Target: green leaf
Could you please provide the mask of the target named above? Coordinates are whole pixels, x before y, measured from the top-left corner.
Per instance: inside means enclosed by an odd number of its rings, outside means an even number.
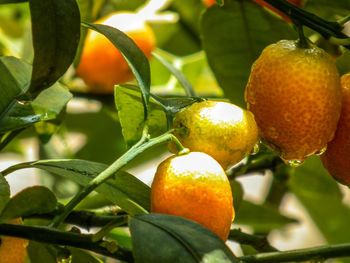
[[[219,237],[209,230],[202,226],[194,222],[184,218],[167,215],[155,214],[149,214],[145,215],[139,215],[130,219],[130,224],[135,262],[151,263],[158,262],[176,263],[179,262],[185,263],[202,262],[239,262],[232,253]],[[153,238],[150,240],[150,235]]]
[[[233,223],[251,226],[255,232],[260,233],[266,233],[273,229],[281,228],[288,224],[297,222],[296,220],[282,215],[279,212],[276,208],[265,205],[257,205],[245,200],[243,200],[240,205],[239,210]]]
[[[141,102],[141,95],[137,87],[128,85],[119,85],[115,87],[115,100],[119,118],[122,128],[122,132],[125,140],[128,146],[132,145],[138,141],[141,138],[144,124],[144,108]],[[149,132],[152,136],[156,136],[162,134],[167,130],[167,121],[166,116],[164,112],[161,107],[154,103],[150,104],[150,110],[147,122],[149,127]]]
[[[4,176],[0,174],[0,214],[4,208],[5,208],[7,204],[10,199],[10,189],[9,185]]]
[[[108,181],[96,188],[96,192],[103,194],[107,198],[119,206],[124,210],[131,215],[146,213],[150,208],[150,188],[138,179],[127,172],[121,171],[116,174],[114,179]],[[83,186],[87,185],[91,180],[108,167],[107,165],[99,163],[81,160],[43,160],[34,162],[22,163],[8,168],[8,171],[12,171],[25,168],[38,168],[67,178]]]
[[[125,227],[118,227],[109,232],[108,237],[114,240],[115,241],[121,246],[132,249],[132,244],[131,237],[130,233],[129,228]]]
[[[79,9],[75,0],[67,0],[63,1],[59,0],[30,0],[29,3],[31,15],[34,53],[34,57],[31,84],[29,90],[37,92],[49,87],[57,81],[66,71],[73,61],[76,53],[80,37],[80,16]]]
[[[27,249],[29,258],[31,263],[44,263],[42,262],[49,263],[57,263],[57,258],[56,260],[57,253],[53,246],[42,243],[41,243],[34,241],[30,241],[29,245]]]
[[[141,89],[142,93],[142,99],[145,110],[144,109],[144,114],[145,120],[148,115],[149,111],[150,81],[150,66],[148,60],[144,54],[134,42],[126,34],[119,30],[115,28],[108,26],[100,24],[94,24],[84,23],[85,26],[98,32],[102,34],[108,38],[118,49],[124,57],[128,63]]]
[[[57,201],[55,196],[48,188],[41,186],[35,186],[24,189],[20,192],[10,199],[6,206],[3,210],[0,216],[0,220],[4,222],[14,218],[27,216],[35,214],[40,214],[52,212],[56,207]]]
[[[64,87],[57,83],[53,86],[41,92],[32,102],[24,103],[18,101],[14,101],[10,104],[6,110],[0,117],[0,134],[10,131],[26,127],[36,122],[48,120],[55,119],[59,114],[65,107],[68,102],[72,97],[71,93]]]
[[[243,197],[244,191],[242,186],[238,181],[234,180],[230,180],[231,189],[233,198],[233,204],[236,215],[237,214],[241,204],[243,200]]]
[[[72,259],[71,263],[103,263],[103,261],[90,254],[90,253],[80,249],[74,248],[69,248],[69,251],[70,249],[72,255]]]
[[[343,15],[345,16],[349,14],[350,8],[350,1],[348,0],[339,0],[335,1],[321,0],[307,0],[305,5],[304,8],[306,10],[320,16],[324,18],[330,18],[334,19],[334,16],[339,15]]]
[[[184,89],[186,93],[187,96],[196,96],[196,95],[193,88],[191,84],[187,79],[182,73],[182,72],[175,67],[175,65],[174,65],[168,61],[163,57],[166,52],[159,49],[158,49],[151,54],[166,67],[177,79]]]
[[[332,244],[340,243],[349,241],[350,231],[348,225],[350,221],[350,209],[342,203],[342,195],[336,181],[326,172],[317,156],[312,156],[301,166],[295,169],[295,173],[291,178],[289,184],[291,189],[304,206],[313,220],[328,242]]]
[[[204,101],[202,100],[204,99],[197,97],[193,97],[165,98],[157,96],[151,94],[152,98],[160,105],[161,105],[166,112],[171,115],[174,115],[179,111],[187,107],[196,102]]]
[[[258,57],[263,49],[268,45],[281,39],[294,39],[296,35],[289,25],[282,20],[275,17],[251,1],[244,0],[242,1],[227,1],[223,7],[214,5],[206,10],[202,17],[201,24],[201,31],[203,47],[207,55],[209,63],[220,85],[224,91],[226,97],[239,106],[244,107],[244,92],[252,64]]]
[[[4,4],[15,3],[27,2],[29,0],[0,0],[0,4]]]
[[[14,99],[21,94],[25,92],[29,85],[30,79],[30,69],[31,69],[30,65],[16,58],[4,56],[5,57],[0,57],[0,87],[1,85],[0,94],[0,119],[4,113],[4,111],[8,108],[11,103],[14,103]]]
[[[342,75],[350,72],[350,62],[349,64],[350,58],[350,50],[345,50],[343,54],[336,60],[336,65],[339,71],[339,74]]]

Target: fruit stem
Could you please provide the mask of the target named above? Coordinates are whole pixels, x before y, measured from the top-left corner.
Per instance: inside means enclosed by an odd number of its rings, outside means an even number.
[[[144,133],[142,138],[125,153],[120,157],[106,169],[103,171],[93,179],[73,197],[67,205],[63,209],[62,213],[61,213],[55,217],[49,226],[52,227],[58,227],[65,219],[69,214],[76,206],[82,200],[89,194],[99,186],[107,180],[114,176],[119,176],[115,174],[122,168],[126,165],[137,156],[142,153],[146,150],[158,145],[168,142],[172,141],[174,136],[172,134],[168,133],[163,134],[155,138],[150,139],[148,133]],[[139,212],[142,213],[147,213],[146,209]]]
[[[330,37],[329,40],[329,42],[333,44],[347,46],[345,45],[350,45],[350,38],[342,38]]]
[[[295,25],[297,29],[299,36],[298,42],[297,43],[300,48],[302,48],[306,49],[310,47],[309,42],[308,44],[308,39],[305,37],[303,29],[303,25],[296,21],[293,21],[293,22]]]
[[[184,155],[189,153],[191,151],[187,148],[185,148],[177,138],[175,135],[171,134],[171,140],[177,147],[178,151],[177,155]]]
[[[263,0],[283,13],[290,18],[293,22],[297,21],[301,24],[306,26],[321,34],[324,38],[328,39],[332,36],[338,38],[347,38],[346,34],[342,32],[343,26],[336,22],[331,22],[323,19],[317,16],[312,13],[306,11],[287,1],[283,0]],[[345,48],[350,49],[350,45],[346,45]]]

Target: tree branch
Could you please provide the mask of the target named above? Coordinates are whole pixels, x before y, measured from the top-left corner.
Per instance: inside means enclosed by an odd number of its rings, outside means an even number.
[[[339,38],[344,39],[348,38],[348,36],[342,32],[343,26],[336,22],[331,22],[323,19],[313,14],[308,12],[285,0],[264,0],[264,1],[277,9],[289,17],[293,21],[297,21],[301,24],[306,26],[321,34],[321,35],[327,39],[331,37]],[[350,45],[343,45],[348,49],[350,49]]]
[[[117,250],[113,249],[108,249],[108,242],[104,241],[93,242],[91,239],[92,235],[87,235],[70,232],[65,232],[50,228],[46,227],[38,226],[30,226],[6,223],[2,223],[0,226],[0,235],[4,235],[22,238],[50,244],[69,246],[88,250],[92,251],[96,253],[127,262],[133,262],[133,258],[131,250],[120,246],[119,245]]]
[[[295,261],[297,262],[315,259],[318,260],[324,260],[330,258],[334,258],[345,257],[350,256],[350,243],[345,243],[343,244],[331,245],[315,247],[306,249],[295,250],[285,251],[276,252],[264,253],[253,255],[243,256],[238,259],[244,262],[266,262],[270,263],[279,262],[286,262]]]
[[[268,252],[277,251],[277,249],[270,245],[265,236],[261,236],[248,234],[241,231],[241,229],[234,229],[230,231],[228,239],[229,239],[238,243],[252,246],[255,249],[260,252]]]

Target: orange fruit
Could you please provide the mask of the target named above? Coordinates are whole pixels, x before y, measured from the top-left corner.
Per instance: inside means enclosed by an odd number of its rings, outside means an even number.
[[[350,186],[350,132],[349,134],[350,128],[350,73],[349,73],[342,76],[341,81],[343,95],[342,104],[342,108],[340,117],[335,135],[333,140],[328,143],[327,149],[321,157],[322,162],[324,166],[332,176],[333,176],[340,182],[349,186]]]
[[[224,171],[220,165],[211,157],[205,153],[195,152],[179,156],[174,155],[166,159],[158,166],[151,188],[151,212],[179,216],[195,221],[209,229],[218,235],[222,240],[226,241],[229,233],[230,227],[234,217],[233,199],[230,184]]]
[[[77,74],[84,80],[88,87],[88,90],[93,93],[113,93],[114,89],[114,85],[126,82],[133,79],[133,74],[125,59],[115,46],[103,35],[95,31],[89,30],[85,42],[81,56],[80,62],[77,68]],[[98,20],[94,23],[107,25],[118,29],[122,31],[130,37],[142,51],[149,58],[155,46],[155,39],[153,31],[141,17],[134,13],[118,12],[109,15]]]
[[[290,18],[280,11],[274,7],[262,0],[252,0],[256,3],[262,6],[267,8],[280,16],[285,20],[288,22],[290,22]],[[303,0],[286,0],[289,2],[299,7],[303,6]]]
[[[274,150],[290,165],[298,165],[310,155],[322,151],[333,137],[335,132],[341,109],[341,91],[339,74],[332,58],[323,50],[312,44],[307,48],[301,48],[298,41],[282,40],[265,48],[259,58],[254,62],[246,89],[245,97],[249,110],[254,114],[259,130],[259,134],[265,144]]]
[[[213,5],[213,3],[214,5],[216,1],[214,0],[202,0],[202,2],[206,5],[204,6],[209,7]]]
[[[1,236],[0,255],[0,263],[24,263],[25,261],[26,256],[27,252],[26,253],[26,248],[28,244],[28,240],[17,238],[6,236]],[[21,218],[17,218],[9,221],[10,223],[23,224],[23,222]]]
[[[228,169],[240,161],[251,152],[258,141],[258,129],[252,113],[241,108],[233,104],[227,102],[208,100],[195,103],[187,107],[176,114],[173,122],[174,134],[180,141],[184,147],[188,148],[192,151],[196,151],[203,152],[213,157],[216,161],[220,163],[224,169]],[[168,150],[172,150],[171,145]]]

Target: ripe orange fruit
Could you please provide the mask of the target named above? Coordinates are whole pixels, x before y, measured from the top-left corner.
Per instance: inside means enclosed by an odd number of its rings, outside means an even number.
[[[201,102],[195,103],[187,107],[176,114],[173,122],[174,134],[184,146],[192,151],[196,151],[203,152],[213,157],[216,161],[220,163],[224,169],[229,168],[243,159],[248,154],[252,151],[258,140],[258,130],[252,113],[230,103],[219,101],[207,100]]]
[[[26,248],[28,244],[28,240],[17,238],[6,236],[1,236],[0,253],[0,263],[23,263],[25,262],[26,254]],[[23,222],[21,218],[17,218],[10,221],[10,223],[23,224]]]
[[[322,162],[324,166],[332,176],[333,176],[340,182],[349,186],[350,186],[350,132],[349,134],[350,128],[350,73],[349,73],[342,76],[341,81],[343,95],[342,104],[342,108],[340,117],[335,135],[333,140],[328,143],[327,149],[321,157]]]
[[[133,74],[125,59],[115,46],[103,35],[95,31],[89,30],[81,56],[80,62],[77,69],[77,74],[84,80],[88,87],[88,90],[93,93],[113,93],[115,83],[116,84],[123,83],[133,79]],[[111,14],[96,21],[95,23],[107,25],[118,29],[124,32],[132,39],[148,58],[149,58],[155,46],[155,38],[152,30],[141,17],[134,13],[119,12]]]
[[[202,2],[206,5],[204,6],[209,7],[213,5],[213,3],[214,5],[216,1],[214,0],[202,0]]]
[[[233,199],[230,184],[226,175],[221,166],[211,157],[204,153],[196,152],[192,152],[187,154],[179,156],[174,155],[166,159],[158,166],[151,188],[151,212],[179,216],[192,220],[206,227],[218,235],[222,240],[226,241],[229,233],[230,227],[234,217]]]
[[[263,0],[252,0],[255,2],[260,5],[269,9],[280,16],[285,20],[288,22],[290,22],[290,20],[288,16],[287,16],[283,13],[274,7],[267,3]],[[304,1],[302,0],[286,0],[289,2],[299,7],[301,7],[302,6]]]
[[[298,41],[282,40],[265,48],[259,58],[254,62],[246,89],[245,97],[249,110],[254,114],[259,130],[259,134],[265,144],[277,152],[288,163],[292,165],[298,165],[310,155],[321,151],[334,136],[341,109],[341,91],[339,74],[332,58],[323,50],[312,44],[307,48],[299,47]]]

